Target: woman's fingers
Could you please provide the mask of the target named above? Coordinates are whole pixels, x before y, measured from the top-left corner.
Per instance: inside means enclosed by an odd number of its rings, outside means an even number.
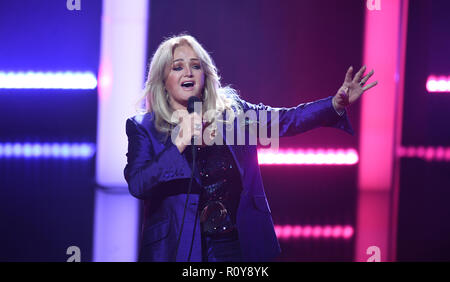
[[[199,114],[195,112],[194,112],[190,114],[191,116],[191,122],[190,124],[192,131],[191,137],[192,136],[197,140],[201,138],[202,134],[202,120]],[[194,144],[198,145],[197,143]]]
[[[202,134],[202,123],[201,118],[199,114],[195,112],[188,114],[181,117],[180,127],[181,127],[180,133],[184,140],[185,145],[191,144],[190,143],[193,136],[196,138]]]
[[[363,66],[357,73],[354,78],[353,81],[353,82],[358,83],[359,83],[359,81],[366,68],[366,66]]]
[[[350,83],[351,83],[352,79],[351,80],[353,69],[352,65],[348,70],[345,77],[345,82]]]
[[[372,70],[369,74],[364,77],[363,78],[360,83],[360,85],[364,85],[373,74],[374,74],[374,70]]]
[[[363,86],[369,79],[374,73],[373,68],[365,77],[363,75],[366,69],[365,65],[354,75],[356,76],[352,79],[353,66],[349,68],[346,74],[344,83],[338,91],[338,93],[335,98],[335,100],[339,105],[347,106],[351,104],[357,100],[361,96],[363,92],[377,85],[378,81],[376,81],[366,86]]]
[[[376,86],[378,82],[376,81],[372,83],[364,87],[363,86],[363,91],[365,91],[375,86],[375,84]]]

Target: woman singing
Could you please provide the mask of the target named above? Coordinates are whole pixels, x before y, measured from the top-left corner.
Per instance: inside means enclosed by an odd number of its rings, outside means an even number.
[[[192,36],[183,35],[170,38],[162,42],[152,57],[145,92],[146,112],[127,119],[126,124],[128,143],[127,164],[124,170],[124,175],[132,195],[144,201],[144,213],[139,261],[271,261],[281,252],[276,236],[269,206],[265,194],[257,159],[256,144],[238,144],[228,140],[218,124],[224,123],[235,131],[247,128],[248,123],[226,118],[253,112],[257,123],[274,127],[272,118],[262,119],[262,112],[270,112],[269,117],[277,115],[278,133],[280,137],[298,134],[322,126],[334,127],[354,134],[346,113],[346,107],[356,101],[364,92],[377,84],[377,82],[363,86],[373,74],[373,70],[362,78],[366,67],[362,67],[352,79],[352,66],[348,70],[343,84],[334,96],[288,108],[275,108],[261,104],[253,104],[241,99],[233,89],[221,86],[216,67],[208,53]],[[193,96],[199,97],[201,113],[188,111],[188,100]],[[197,146],[191,145],[192,136],[196,138]]]

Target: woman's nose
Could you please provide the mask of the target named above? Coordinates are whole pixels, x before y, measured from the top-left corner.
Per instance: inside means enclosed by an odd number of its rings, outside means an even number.
[[[184,69],[187,70],[185,72],[185,76],[191,77],[192,75],[192,70],[188,67]]]

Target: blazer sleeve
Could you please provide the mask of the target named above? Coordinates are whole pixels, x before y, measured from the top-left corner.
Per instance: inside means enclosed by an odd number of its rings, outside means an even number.
[[[341,115],[337,113],[332,104],[333,95],[328,97],[311,102],[299,104],[298,106],[288,108],[284,107],[273,107],[265,105],[261,103],[257,104],[253,104],[239,98],[244,114],[247,114],[248,110],[252,110],[258,123],[260,122],[260,118],[262,110],[266,111],[266,119],[262,119],[266,124],[264,125],[271,129],[272,117],[274,112],[278,113],[279,127],[279,137],[292,136],[321,126],[332,127],[343,130],[351,135],[355,135],[354,131],[349,121],[346,110]],[[276,118],[273,119],[275,123]]]
[[[190,177],[190,169],[187,163],[178,149],[172,142],[167,142],[163,150],[156,154],[150,137],[142,126],[134,121],[131,117],[126,122],[126,133],[128,137],[128,144],[127,163],[124,169],[124,176],[127,182],[130,193],[135,197],[140,199],[144,199],[163,192],[158,190],[160,184],[171,180]]]

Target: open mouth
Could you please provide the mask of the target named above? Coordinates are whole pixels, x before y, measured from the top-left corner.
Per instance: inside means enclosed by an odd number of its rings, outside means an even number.
[[[195,83],[194,81],[185,81],[187,82],[183,82],[181,85],[181,87],[185,90],[189,91],[193,90]]]

